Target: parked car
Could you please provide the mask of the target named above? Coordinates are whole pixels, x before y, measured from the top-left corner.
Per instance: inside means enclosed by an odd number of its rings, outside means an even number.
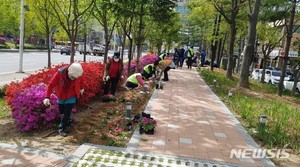
[[[284,88],[285,89],[292,91],[292,90],[294,83],[294,79],[289,79],[291,80],[285,81],[283,82]],[[297,91],[299,94],[300,90],[300,78],[297,83],[296,89],[296,93]]]
[[[60,52],[62,56],[62,54],[71,55],[71,47],[69,46],[65,46],[67,47],[61,47],[61,48]]]
[[[254,69],[251,75],[251,78],[255,80],[260,80],[261,74],[263,70],[264,69]]]
[[[94,45],[92,51],[93,55],[103,56],[104,54],[104,47],[99,45]]]
[[[265,73],[265,77],[264,81],[267,83],[274,84],[278,84],[280,80],[281,75],[281,71],[275,70],[269,70],[267,69]],[[284,80],[285,81],[290,80],[290,76],[286,74]]]

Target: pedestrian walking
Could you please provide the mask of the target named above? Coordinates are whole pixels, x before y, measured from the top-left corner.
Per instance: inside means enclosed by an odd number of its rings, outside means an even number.
[[[182,68],[184,61],[184,53],[185,51],[183,47],[178,51],[178,55],[179,61],[178,59],[179,63],[179,67]]]
[[[109,91],[111,95],[114,96],[117,89],[117,86],[119,82],[122,78],[123,68],[123,62],[120,58],[120,52],[115,52],[112,59],[111,58],[107,64],[106,63],[106,68],[105,73],[103,77],[104,85],[104,96],[109,95]]]
[[[200,54],[201,60],[201,66],[204,66],[205,64],[206,53],[204,49],[203,49]]]
[[[66,128],[69,126],[70,117],[72,110],[72,109],[78,100],[83,94],[84,90],[81,83],[82,81],[81,77],[83,73],[83,70],[81,64],[77,63],[72,63],[71,65],[60,68],[54,75],[50,81],[46,92],[46,96],[44,100],[43,101],[44,105],[47,106],[51,105],[49,99],[51,94],[54,89],[55,93],[58,98],[59,113],[62,114],[61,120],[59,125],[59,129],[58,131],[61,136],[66,136],[67,134]]]

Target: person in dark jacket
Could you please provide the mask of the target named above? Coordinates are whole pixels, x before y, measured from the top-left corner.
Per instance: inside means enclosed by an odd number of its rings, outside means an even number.
[[[123,67],[123,62],[120,58],[120,52],[115,52],[112,59],[110,59],[106,66],[105,75],[104,73],[103,81],[105,82],[104,89],[104,95],[108,95],[109,94],[109,90],[110,88],[110,93],[113,97],[114,96],[116,91],[118,82],[122,79]]]
[[[65,136],[67,135],[66,130],[67,126],[69,125],[70,117],[72,110],[72,109],[81,95],[83,95],[84,90],[82,87],[82,81],[81,77],[83,73],[83,70],[81,64],[77,63],[72,63],[71,65],[64,67],[60,68],[54,75],[50,81],[46,92],[46,96],[43,102],[45,106],[47,106],[51,105],[49,99],[53,89],[55,89],[55,93],[58,98],[59,111],[62,116],[59,127],[59,131],[58,131],[61,136]]]
[[[179,63],[179,67],[182,68],[184,61],[184,54],[185,50],[183,47],[179,50],[178,55],[179,61],[178,59]]]

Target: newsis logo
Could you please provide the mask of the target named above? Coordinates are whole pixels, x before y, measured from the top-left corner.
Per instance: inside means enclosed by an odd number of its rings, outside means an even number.
[[[255,149],[231,149],[230,156],[230,158],[251,158],[255,159],[264,158],[281,158],[279,159],[289,158],[289,156],[288,149],[277,149],[279,150],[271,149],[257,149],[253,148]]]

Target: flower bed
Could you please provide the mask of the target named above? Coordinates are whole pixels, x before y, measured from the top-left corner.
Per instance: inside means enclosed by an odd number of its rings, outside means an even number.
[[[45,69],[24,79],[22,82],[11,82],[7,87],[5,99],[13,112],[13,118],[16,119],[16,125],[20,131],[29,131],[34,129],[38,129],[42,127],[49,127],[51,123],[52,123],[59,118],[58,114],[54,115],[55,118],[49,118],[48,116],[44,119],[47,119],[47,123],[46,123],[38,118],[42,117],[49,110],[41,103],[45,97],[46,86],[58,69],[66,64],[61,64],[49,69]],[[85,95],[79,99],[79,104],[82,105],[86,104],[92,98],[101,90],[104,65],[100,62],[91,62],[89,63],[81,63],[84,71],[83,80],[83,87],[85,90]],[[58,105],[52,105],[51,110],[58,111]],[[51,97],[52,104],[56,104],[56,100],[54,100],[54,93]],[[45,86],[41,86],[42,83]]]

